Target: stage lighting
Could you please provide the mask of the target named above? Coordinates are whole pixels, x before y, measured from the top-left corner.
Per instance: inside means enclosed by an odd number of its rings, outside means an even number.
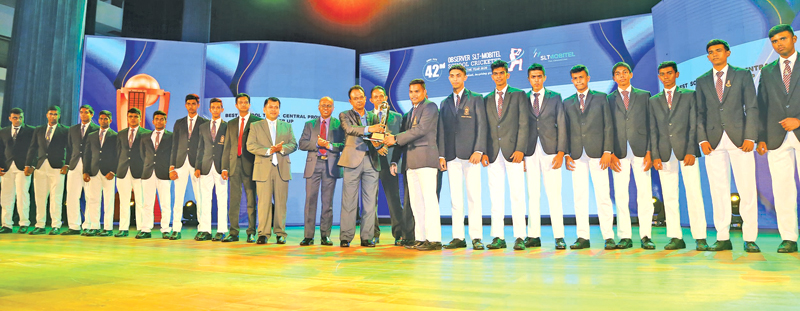
[[[732,215],[730,229],[733,230],[741,230],[742,228],[743,221],[740,215],[739,207],[740,203],[740,198],[738,193],[731,193],[731,199]]]
[[[652,222],[653,227],[665,227],[665,211],[663,202],[654,196],[652,199],[654,207],[654,212]]]
[[[197,213],[197,207],[195,202],[191,201],[187,201],[183,207],[184,212],[183,213],[183,218],[182,223],[185,225],[195,225],[199,224]]]

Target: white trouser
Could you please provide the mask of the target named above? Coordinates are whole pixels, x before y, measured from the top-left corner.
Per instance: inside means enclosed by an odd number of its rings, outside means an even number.
[[[630,239],[632,237],[631,220],[629,205],[629,188],[631,172],[632,170],[637,192],[637,206],[639,222],[639,228],[640,238],[648,237],[652,238],[651,230],[654,207],[652,200],[652,186],[650,170],[644,171],[644,158],[634,156],[633,151],[628,143],[626,158],[619,158],[621,171],[616,173],[612,170],[617,211],[617,235],[621,238],[626,238]]]
[[[81,207],[80,200],[81,194],[85,186],[85,183],[83,179],[83,166],[82,159],[79,159],[77,164],[74,170],[68,170],[66,178],[66,197],[67,217],[69,229],[78,230],[81,228],[82,221],[81,216]]]
[[[48,195],[50,198],[50,204],[49,204],[51,219],[51,228],[60,228],[62,225],[62,204],[64,188],[64,176],[60,172],[60,168],[52,168],[46,159],[40,169],[35,170],[33,179],[34,189],[36,196],[36,222],[35,226],[38,228],[44,228],[46,224],[47,203]]]
[[[690,224],[691,232],[694,239],[706,239],[707,223],[706,223],[704,202],[701,188],[699,168],[699,160],[695,159],[695,164],[690,166],[684,166],[683,161],[679,161],[673,153],[668,162],[662,162],[662,168],[659,172],[663,197],[667,229],[667,237],[683,239],[680,217],[679,198],[679,174],[683,177],[688,213]]]
[[[99,172],[94,176],[90,176],[90,181],[86,183],[84,187],[86,204],[84,222],[82,226],[83,229],[100,229],[101,197],[104,214],[103,221],[103,229],[107,231],[113,230],[113,222],[115,198],[115,188],[116,178],[108,179]],[[126,207],[126,205],[121,204],[122,207]]]
[[[525,211],[526,207],[525,200],[525,176],[523,162],[515,163],[506,161],[501,150],[499,153],[496,160],[488,165],[488,179],[490,192],[491,210],[491,236],[504,239],[505,196],[505,180],[507,175],[511,199],[511,209],[513,228],[513,233],[515,238],[522,238],[526,237]]]
[[[190,165],[188,157],[184,159],[183,165],[179,168],[174,168],[178,175],[178,179],[174,180],[175,190],[175,196],[173,216],[174,216],[173,223],[173,230],[177,232],[181,232],[182,226],[183,208],[185,201],[185,195],[187,188],[187,183],[191,178],[192,189],[195,199],[195,203],[199,202],[201,198],[199,187],[199,179],[194,174],[196,169]],[[200,208],[197,208],[197,215],[198,219],[203,216]]]
[[[758,232],[758,221],[757,198],[755,171],[755,160],[753,152],[744,152],[734,145],[724,131],[719,145],[707,156],[705,162],[713,205],[714,219],[714,224],[717,231],[717,240],[728,240],[732,214],[730,182],[732,167],[740,199],[739,204],[739,213],[743,221],[742,231],[744,241],[755,242]]]
[[[227,225],[228,221],[228,181],[222,179],[221,175],[217,172],[213,163],[212,164],[209,174],[200,176],[199,180],[200,188],[200,195],[198,208],[203,211],[197,213],[200,215],[198,229],[199,232],[211,232],[212,200],[212,191],[215,191],[216,196],[218,220],[217,233],[228,233]]]
[[[613,224],[613,207],[610,199],[609,178],[608,171],[601,168],[600,162],[600,158],[590,158],[584,153],[580,159],[575,160],[575,168],[572,174],[575,212],[577,229],[577,238],[590,239],[589,212],[589,185],[590,175],[594,189],[598,216],[603,239],[614,239]]]
[[[464,182],[466,182],[467,192],[467,201],[469,228],[469,234],[471,239],[482,239],[482,233],[481,175],[481,163],[473,164],[466,160],[456,158],[447,163],[447,171],[450,189],[452,208],[452,228],[453,238],[465,240],[464,215]]]
[[[2,225],[9,228],[13,226],[13,215],[16,200],[16,207],[19,218],[19,226],[30,226],[30,197],[29,192],[31,177],[24,175],[24,171],[17,169],[16,164],[12,162],[8,170],[0,179],[2,182],[2,186],[0,189],[0,204],[2,207]]]
[[[536,238],[541,237],[541,212],[540,208],[541,198],[541,178],[545,181],[544,185],[549,205],[550,217],[554,238],[564,238],[563,210],[561,196],[562,179],[561,168],[557,169],[552,169],[552,162],[557,154],[548,155],[544,152],[539,142],[537,142],[536,150],[532,156],[525,157],[526,172],[528,189],[528,206],[529,210],[528,223],[528,236]]]
[[[408,180],[411,206],[415,221],[415,230],[416,240],[420,241],[441,242],[441,232],[440,213],[438,200],[436,192],[437,186],[437,168],[427,168],[408,169],[406,173]]]
[[[170,233],[171,205],[171,180],[162,180],[157,178],[154,171],[150,178],[141,180],[141,183],[144,195],[144,204],[137,204],[137,228],[145,232],[150,232],[154,226],[154,207],[157,191],[161,214],[161,218],[160,222],[161,232]]]
[[[141,179],[132,177],[130,170],[129,168],[124,178],[117,178],[117,188],[119,196],[120,207],[119,228],[120,231],[128,231],[130,227],[130,211],[131,191],[133,191],[135,205],[138,206],[144,204]],[[140,219],[137,216],[137,221]]]
[[[769,167],[772,178],[772,183],[778,229],[782,240],[797,241],[798,237],[797,192],[794,176],[796,170],[800,168],[798,161],[797,153],[800,148],[800,143],[794,132],[787,132],[784,140],[781,146],[774,150],[768,151],[768,157]]]

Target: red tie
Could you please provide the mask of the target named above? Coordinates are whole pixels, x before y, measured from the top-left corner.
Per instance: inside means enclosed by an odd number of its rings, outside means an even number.
[[[719,71],[721,72],[717,72],[717,78],[718,76],[716,83],[716,89],[719,101],[722,102],[723,94],[723,82],[721,78],[724,73],[724,72]]]
[[[328,129],[326,120],[322,120],[322,126],[320,132],[320,136],[323,140],[327,140],[327,133]],[[321,156],[326,156],[327,152],[328,151],[324,148],[322,149],[320,149],[319,152]]]
[[[244,127],[245,122],[245,118],[243,117],[242,116],[239,129],[238,142],[238,156],[241,156],[242,154],[242,138]]]
[[[129,148],[132,148],[133,143],[134,139],[135,139],[134,134],[135,133],[133,129],[129,128]]]
[[[498,117],[500,117],[502,116],[503,102],[503,92],[498,92],[499,98],[497,103]]]
[[[581,112],[584,112],[585,108],[586,108],[585,103],[585,98],[584,100],[585,95],[583,94],[579,94],[580,106]]]
[[[668,107],[671,111],[672,105],[672,94],[671,96],[672,91],[667,91],[667,97],[666,97],[668,105]]]
[[[789,60],[785,60],[785,65],[783,75],[783,80],[787,94],[789,91],[789,89],[792,71],[791,72],[790,62]]]
[[[629,92],[627,91],[622,91],[623,101],[624,101],[624,105],[627,111],[629,108]]]
[[[156,133],[155,148],[157,151],[160,141],[160,132],[158,131]]]

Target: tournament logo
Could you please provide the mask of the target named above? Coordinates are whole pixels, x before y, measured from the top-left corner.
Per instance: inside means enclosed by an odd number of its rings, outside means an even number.
[[[523,69],[523,61],[522,57],[524,54],[524,50],[520,48],[511,48],[510,53],[509,60],[510,58],[509,67],[509,72],[513,71],[515,66],[519,66],[518,67],[521,72]]]
[[[446,63],[440,63],[436,58],[432,58],[427,60],[424,66],[423,71],[423,76],[425,80],[430,82],[437,81],[442,73],[446,67]]]

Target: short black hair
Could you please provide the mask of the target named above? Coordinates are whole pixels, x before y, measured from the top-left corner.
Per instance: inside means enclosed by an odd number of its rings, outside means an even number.
[[[424,89],[426,89],[425,81],[422,79],[417,78],[410,81],[409,86],[417,84],[418,85],[422,85],[420,86]]]
[[[268,102],[271,101],[277,102],[280,109],[281,104],[280,100],[276,97],[268,97],[264,102],[264,107],[266,107]]]
[[[789,31],[794,37],[794,31],[791,25],[787,24],[780,24],[771,28],[768,33],[768,38],[772,38],[774,36],[785,31]]]
[[[212,98],[209,103],[209,106],[210,108],[213,103],[220,103],[220,106],[222,106],[222,100],[219,98],[215,98],[217,97],[213,98]]]
[[[658,65],[658,70],[669,67],[672,67],[673,69],[676,73],[678,72],[677,63],[673,61],[664,61]]]
[[[504,68],[507,73],[508,71],[508,63],[502,60],[496,60],[491,64],[491,68],[492,72],[494,69],[500,68]]]
[[[80,105],[79,110],[82,109],[87,109],[90,113],[91,114],[93,115],[94,114],[94,110],[93,110],[92,106],[88,105],[89,104],[85,104],[81,106]]]
[[[364,89],[359,85],[355,85],[351,87],[350,88],[348,91],[348,98],[351,99],[351,95],[352,91],[357,90],[363,91],[361,92],[365,94],[366,97],[366,93]]]
[[[718,45],[723,45],[726,51],[730,51],[730,47],[728,43],[724,40],[720,39],[713,39],[708,42],[706,46],[706,52],[708,52],[708,50],[711,46]]]
[[[56,111],[60,116],[61,110],[61,108],[60,107],[55,105],[52,105],[48,107],[48,112],[51,111]]]
[[[238,99],[242,97],[246,97],[249,103],[251,99],[249,95],[245,93],[239,93],[235,95],[235,102],[236,100],[238,103]]]
[[[546,76],[544,66],[538,63],[534,63],[530,65],[527,70],[528,75],[530,76],[530,72],[533,71],[539,70],[543,72],[541,73]]]
[[[377,90],[381,90],[383,92],[384,96],[388,96],[388,95],[384,87],[376,85],[371,89],[370,96],[377,88]]]
[[[577,73],[584,72],[587,74],[588,77],[589,73],[589,72],[587,67],[581,64],[580,64],[573,66],[570,70],[570,75]]]
[[[459,70],[463,72],[466,76],[466,69],[463,65],[459,64],[455,64],[450,67],[448,73],[452,71],[453,70]]]
[[[185,102],[188,102],[190,100],[194,100],[199,102],[199,96],[196,94],[187,94],[185,98]]]
[[[166,118],[167,114],[163,111],[159,110],[156,110],[153,114],[153,116],[154,120],[156,116],[164,116],[166,120]]]
[[[127,112],[128,114],[133,113],[137,114],[141,117],[142,112],[141,111],[140,109],[136,108],[130,108]]]
[[[24,113],[22,109],[17,107],[10,109],[10,114],[14,114],[23,115]]]
[[[106,110],[101,110],[99,113],[99,115],[103,115],[109,118],[110,119],[112,119],[112,113],[110,111]]]
[[[617,68],[620,67],[624,67],[631,73],[632,73],[632,69],[631,69],[630,65],[624,62],[618,62],[612,66],[612,76],[614,75]]]

